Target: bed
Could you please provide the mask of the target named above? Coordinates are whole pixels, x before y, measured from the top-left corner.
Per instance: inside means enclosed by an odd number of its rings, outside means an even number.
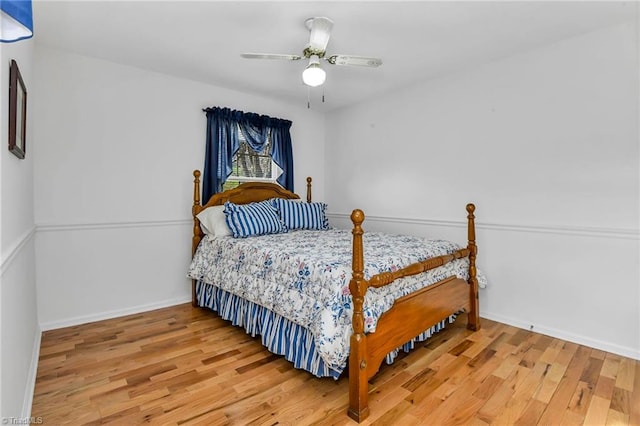
[[[364,232],[362,226],[366,215],[359,209],[351,213],[352,231],[329,228],[326,223],[317,226],[322,230],[306,229],[277,232],[246,238],[214,235],[211,222],[203,222],[203,214],[236,208],[240,209],[271,203],[294,206],[296,210],[319,206],[311,201],[311,178],[307,178],[306,208],[299,196],[275,184],[260,182],[247,182],[233,189],[215,194],[202,205],[200,197],[200,171],[194,170],[192,262],[188,274],[192,281],[192,306],[210,308],[254,335],[261,335],[265,346],[315,375],[336,377],[347,372],[349,377],[349,417],[360,422],[369,416],[368,395],[368,380],[376,374],[384,360],[391,362],[400,349],[411,349],[414,342],[423,340],[442,328],[460,312],[467,312],[467,328],[474,331],[480,329],[474,215],[475,205],[467,204],[467,245],[463,247],[441,240],[433,240],[426,244],[423,238]]]

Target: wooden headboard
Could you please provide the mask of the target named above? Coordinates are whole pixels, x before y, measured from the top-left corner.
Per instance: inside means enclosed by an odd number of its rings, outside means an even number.
[[[192,246],[192,256],[194,253],[199,243],[203,236],[199,221],[196,216],[202,211],[208,207],[218,205],[222,205],[226,202],[229,201],[235,204],[245,204],[262,201],[273,198],[296,199],[300,199],[300,196],[274,183],[262,182],[246,182],[241,184],[237,187],[229,190],[214,194],[204,205],[201,205],[200,178],[201,174],[200,170],[194,170],[193,174],[194,178],[194,186],[192,215],[194,222]],[[307,194],[306,198],[307,202],[311,202],[311,177],[307,177]]]

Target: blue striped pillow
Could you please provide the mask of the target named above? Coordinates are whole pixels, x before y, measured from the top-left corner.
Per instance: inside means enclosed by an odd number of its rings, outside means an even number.
[[[280,233],[287,232],[287,229],[278,217],[278,213],[269,200],[265,201],[246,204],[236,204],[229,202],[224,203],[224,211],[227,224],[232,233],[234,238],[243,238],[251,236]]]
[[[329,228],[328,220],[325,213],[327,204],[318,202],[308,203],[279,198],[275,198],[271,200],[278,212],[280,219],[288,229],[301,229],[324,230]]]

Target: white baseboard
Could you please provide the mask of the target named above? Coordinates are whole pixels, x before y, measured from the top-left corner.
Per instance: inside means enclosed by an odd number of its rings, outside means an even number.
[[[114,310],[97,313],[89,315],[79,316],[62,320],[46,322],[40,324],[42,331],[45,331],[73,326],[98,321],[120,317],[172,306],[189,302],[191,301],[191,295],[143,305],[134,306],[123,309]]]
[[[640,348],[627,347],[605,342],[582,335],[578,335],[561,330],[553,328],[541,326],[536,326],[532,328],[530,324],[520,320],[490,313],[482,312],[481,315],[484,318],[523,329],[531,331],[585,346],[601,350],[630,358],[640,361]]]
[[[31,360],[26,383],[22,408],[21,418],[26,419],[30,418],[37,374],[41,341],[42,331],[38,328],[34,334],[34,340]]]

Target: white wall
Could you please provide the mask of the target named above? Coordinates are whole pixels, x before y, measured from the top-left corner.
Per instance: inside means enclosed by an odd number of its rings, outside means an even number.
[[[12,58],[16,60],[27,89],[27,106],[26,157],[22,161],[7,150],[8,134],[5,125],[0,126],[0,200],[1,207],[0,224],[0,311],[1,325],[0,374],[1,378],[0,405],[0,418],[29,416],[37,366],[37,360],[41,335],[37,315],[35,273],[33,175],[33,146],[35,139],[33,135],[33,124],[35,117],[33,109],[33,100],[37,95],[34,90],[32,68],[33,40],[2,44],[0,53],[1,123],[8,123],[9,64]]]
[[[223,106],[293,120],[292,133],[295,167],[295,189],[304,195],[306,175],[315,177],[314,199],[324,199],[324,116],[301,105],[294,105],[77,55],[38,46],[36,50],[35,70],[38,99],[33,103],[38,117],[33,130],[39,142],[35,148],[35,205],[38,299],[38,307],[42,328],[49,329],[184,302],[190,300],[190,281],[186,279],[191,243],[192,170],[203,167],[206,122],[202,107]]]
[[[370,217],[364,229],[395,231],[454,238],[464,244],[465,203],[473,201],[477,206],[479,265],[488,275],[490,286],[481,292],[481,314],[485,317],[538,331],[640,359],[639,235],[638,60],[637,21],[588,34],[384,96],[372,102],[327,114],[326,173],[326,194],[335,225],[348,226],[347,215],[353,208],[362,208]]]

